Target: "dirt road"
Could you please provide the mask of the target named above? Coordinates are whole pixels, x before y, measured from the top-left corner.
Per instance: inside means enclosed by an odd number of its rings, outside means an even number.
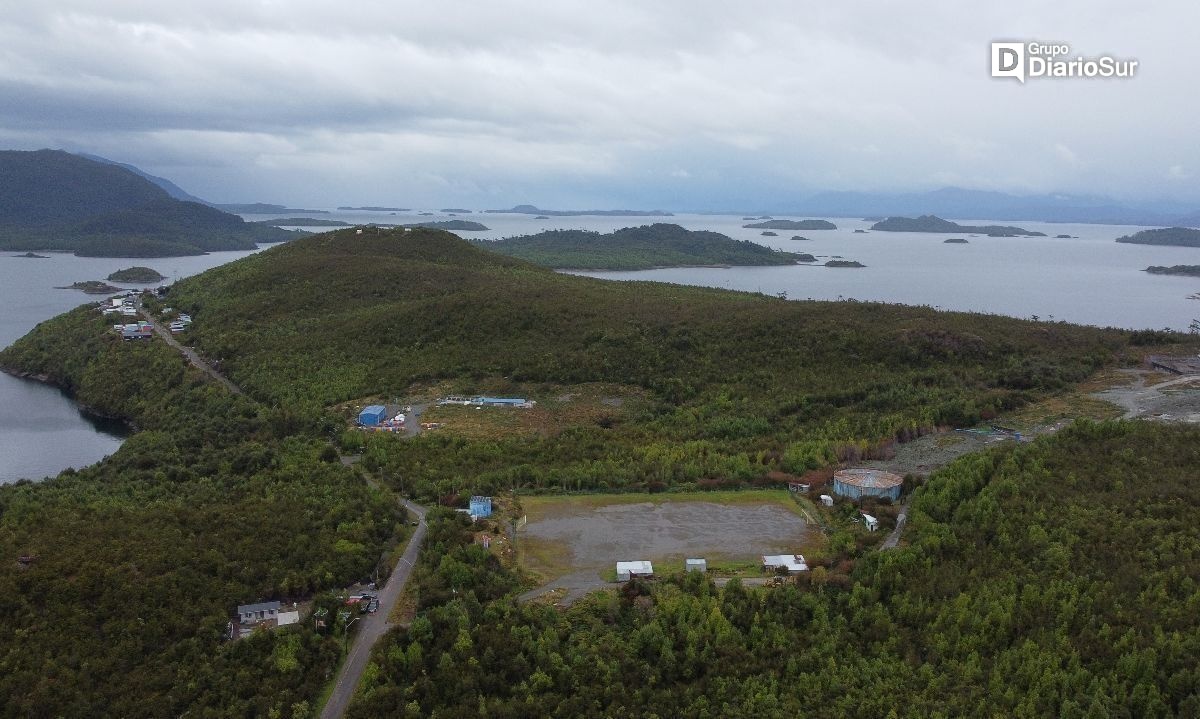
[[[140,315],[152,325],[153,329],[166,343],[182,353],[191,364],[201,370],[235,394],[245,394],[242,390],[230,380],[206,362],[193,350],[179,343],[172,334],[169,329],[163,326],[143,308],[139,297],[137,301],[137,309]]]
[[[412,572],[426,532],[425,508],[405,500],[400,500],[407,510],[417,517],[418,526],[387,582],[378,593],[379,608],[376,613],[363,616],[357,621],[358,625],[351,649],[340,669],[333,691],[321,713],[322,719],[334,719],[344,716],[368,662],[371,651],[376,642],[394,625],[388,620]]]

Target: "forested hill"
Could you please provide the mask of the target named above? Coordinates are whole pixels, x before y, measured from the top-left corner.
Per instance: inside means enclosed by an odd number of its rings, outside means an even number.
[[[941,313],[925,308],[861,303],[791,302],[761,295],[651,283],[616,283],[565,275],[495,254],[440,230],[340,230],[292,242],[178,282],[170,303],[192,312],[194,341],[207,356],[219,358],[236,383],[266,401],[319,406],[380,392],[397,393],[417,382],[452,379],[470,389],[486,378],[516,382],[572,383],[610,381],[646,387],[674,404],[732,403],[698,421],[747,427],[728,431],[787,435],[801,427],[829,425],[833,434],[856,436],[887,434],[902,424],[971,422],[982,411],[1019,401],[1030,391],[1058,387],[1110,361],[1128,342],[1128,333],[980,315]]]
[[[208,251],[253,248],[257,242],[281,241],[294,238],[297,234],[274,228],[245,223],[238,217],[198,203],[176,200],[152,182],[124,167],[54,150],[42,150],[30,152],[0,151],[0,250],[73,250],[85,255],[142,257],[199,254]]]
[[[657,223],[650,225],[626,228],[605,234],[582,230],[554,230],[496,241],[480,241],[482,246],[499,253],[524,259],[544,266],[565,269],[614,270],[636,270],[662,267],[715,265],[720,266],[750,266],[795,264],[800,256],[775,250],[747,241],[736,241],[723,234],[707,231],[689,231],[675,224]]]
[[[390,552],[409,526],[390,497],[342,465],[330,440],[365,448],[360,468],[378,472],[382,485],[431,501],[513,490],[657,490],[770,483],[772,476],[834,465],[936,425],[967,425],[1084,377],[1129,349],[1130,333],[883,304],[796,302],[758,294],[570,276],[486,251],[443,230],[361,228],[298,239],[175,283],[166,301],[193,314],[189,340],[247,392],[235,396],[190,367],[177,351],[160,341],[123,342],[92,305],[44,322],[0,355],[5,369],[49,378],[101,413],[133,419],[139,429],[112,458],[53,480],[0,487],[0,662],[0,703],[11,716],[311,717],[344,647],[342,626],[310,623],[233,642],[222,641],[228,615],[239,602],[310,599],[335,616],[342,603],[327,593],[394,566]],[[830,587],[761,601],[735,584],[727,599],[674,611],[668,586],[655,598],[663,624],[619,610],[577,616],[597,633],[570,631],[574,639],[615,637],[603,651],[539,652],[563,626],[551,613],[528,635],[529,616],[503,605],[485,622],[482,604],[515,585],[511,578],[481,589],[488,563],[438,560],[453,547],[433,528],[424,555],[474,613],[451,631],[437,614],[420,615],[397,641],[422,644],[386,652],[367,676],[361,716],[479,715],[480,675],[504,678],[506,691],[543,693],[499,716],[531,716],[578,695],[588,706],[562,705],[559,716],[584,715],[615,686],[636,687],[618,700],[702,716],[699,694],[732,701],[767,691],[785,668],[803,692],[778,693],[789,704],[820,692],[833,717],[855,713],[835,703],[846,665],[864,682],[853,695],[937,701],[940,687],[979,689],[977,664],[1007,650],[993,677],[1018,676],[995,714],[1031,693],[1114,687],[1101,663],[1094,677],[1062,672],[1076,661],[1057,624],[1026,630],[1052,607],[1067,603],[1084,623],[1106,587],[1061,589],[1058,580],[1082,546],[1066,530],[1105,527],[1119,499],[1138,498],[1121,543],[1121,569],[1146,566],[1132,540],[1154,530],[1167,569],[1124,591],[1108,629],[1093,626],[1081,651],[1121,650],[1120,678],[1159,687],[1158,672],[1171,672],[1173,692],[1195,691],[1174,637],[1151,641],[1124,632],[1148,601],[1166,633],[1188,625],[1162,597],[1189,590],[1191,546],[1175,542],[1163,511],[1194,458],[1177,449],[1196,445],[1191,436],[1159,446],[1142,439],[1082,449],[1079,476],[1060,486],[1108,488],[1087,515],[1065,510],[1036,465],[1051,460],[1031,452],[1014,455],[1031,472],[1029,486],[1004,482],[950,527],[937,526],[986,480],[987,462],[926,498],[912,522],[927,540],[922,555],[887,556],[877,582],[845,592],[851,566],[830,566]],[[489,390],[555,397],[569,384],[623,384],[636,399],[628,412],[549,432],[474,440],[442,431],[409,438],[351,432],[329,404],[368,396]],[[1015,557],[1052,564],[1050,570],[1009,581]],[[682,636],[667,654],[665,630],[704,629],[703,643]],[[1029,492],[1045,498],[1024,513],[1006,511]],[[451,599],[446,591],[418,593],[422,609]],[[980,545],[999,536],[1001,549],[977,564]],[[413,671],[413,695],[386,687]],[[457,697],[472,697],[471,705],[441,711]],[[1144,486],[1126,468],[1165,483]],[[969,695],[957,698],[950,713],[972,705]],[[979,591],[966,605],[946,599]]]

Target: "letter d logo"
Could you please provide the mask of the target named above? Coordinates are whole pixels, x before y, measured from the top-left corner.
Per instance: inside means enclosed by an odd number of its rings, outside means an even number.
[[[991,77],[1013,77],[1023,84],[1025,81],[1025,47],[1023,43],[1000,42],[992,42],[991,47]]]

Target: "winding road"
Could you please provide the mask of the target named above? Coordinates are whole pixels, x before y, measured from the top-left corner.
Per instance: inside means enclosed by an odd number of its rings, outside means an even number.
[[[332,692],[321,713],[322,719],[337,719],[345,715],[368,662],[372,648],[381,637],[395,625],[390,622],[390,617],[413,571],[427,529],[425,508],[405,499],[399,499],[400,504],[417,518],[418,525],[385,585],[378,592],[378,610],[374,613],[361,616],[352,622],[359,623],[350,651],[341,666]],[[201,358],[194,350],[179,343],[168,329],[162,325],[143,308],[139,297],[137,304],[138,313],[151,324],[155,332],[170,346],[178,350],[190,363],[235,394],[245,394],[240,388]],[[413,406],[411,434],[419,432],[419,416],[426,406]]]
[[[243,391],[230,380],[206,362],[192,349],[183,345],[176,340],[170,331],[159,322],[142,306],[139,295],[135,305],[140,315],[151,324],[155,333],[159,335],[168,345],[178,350],[194,366],[224,386],[234,394],[243,395]]]
[[[336,719],[344,716],[350,704],[368,662],[372,648],[383,635],[394,626],[389,620],[391,614],[411,575],[426,532],[425,508],[401,498],[400,503],[417,518],[418,526],[384,587],[378,593],[379,606],[377,613],[364,615],[358,620],[359,626],[349,653],[341,666],[332,692],[320,715],[322,719]]]

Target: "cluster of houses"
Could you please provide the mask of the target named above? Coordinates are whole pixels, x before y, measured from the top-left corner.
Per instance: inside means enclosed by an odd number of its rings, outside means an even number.
[[[113,330],[117,333],[126,341],[134,340],[147,339],[151,338],[153,334],[153,329],[151,323],[144,321],[139,321],[135,323],[121,324],[113,324]]]
[[[136,303],[136,295],[132,293],[126,295],[114,297],[98,306],[104,315],[118,315],[128,318],[135,318],[139,315]],[[144,321],[113,324],[112,329],[125,340],[131,340],[150,339],[153,334],[153,328],[150,322]],[[187,313],[181,313],[169,326],[172,333],[179,333],[185,330],[192,322],[192,318]],[[171,313],[173,308],[165,308],[164,313]]]
[[[172,321],[168,326],[172,333],[179,333],[185,330],[192,323],[192,319],[190,315],[185,313],[180,313],[176,320]],[[170,312],[172,308],[166,308],[163,312]]]

